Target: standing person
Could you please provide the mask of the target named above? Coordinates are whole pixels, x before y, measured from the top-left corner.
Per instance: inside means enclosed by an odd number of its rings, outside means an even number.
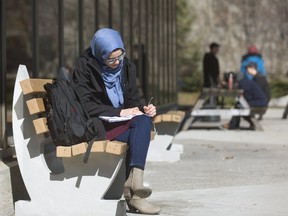
[[[143,177],[146,159],[150,141],[150,135],[152,124],[151,117],[156,116],[156,107],[152,104],[146,106],[139,101],[138,93],[136,83],[136,67],[129,59],[125,57],[125,48],[121,36],[117,31],[108,28],[104,28],[99,30],[95,33],[90,45],[77,61],[72,76],[72,82],[78,93],[81,101],[88,113],[91,117],[108,116],[134,116],[131,120],[114,123],[102,121],[106,132],[106,139],[127,142],[129,146],[126,159],[127,171],[127,178],[124,187],[124,196],[128,206],[131,211],[136,211],[147,214],[156,214],[160,212],[160,208],[149,203],[146,199],[153,192],[150,188],[143,186]]]
[[[220,71],[219,64],[217,56],[216,56],[219,51],[219,49],[220,45],[214,42],[210,44],[210,52],[209,52],[204,55],[203,64],[204,79],[203,83],[203,87],[215,87],[218,85],[219,81],[219,77]]]
[[[247,78],[251,80],[253,79],[253,76],[250,75],[247,70],[247,65],[252,62],[256,64],[258,73],[259,73],[263,76],[266,77],[266,70],[264,65],[264,61],[256,46],[254,45],[252,45],[248,47],[247,52],[242,58],[241,65],[241,72],[244,73]]]

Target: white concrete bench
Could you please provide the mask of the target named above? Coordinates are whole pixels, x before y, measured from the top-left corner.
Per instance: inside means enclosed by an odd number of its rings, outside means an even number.
[[[45,118],[39,118],[39,114],[43,111],[42,103],[38,96],[44,93],[36,93],[38,87],[43,88],[43,84],[50,81],[45,79],[40,86],[33,86],[37,89],[32,89],[30,93],[25,92],[25,82],[30,82],[31,86],[42,81],[32,83],[25,65],[20,65],[18,69],[14,90],[13,103],[13,134],[17,158],[20,170],[27,190],[31,200],[23,200],[15,202],[15,215],[25,215],[30,216],[34,215],[41,216],[51,215],[55,216],[101,215],[105,216],[126,215],[126,209],[125,201],[121,199],[125,177],[124,167],[125,161],[126,144],[108,141],[98,142],[94,144],[87,164],[83,163],[83,155],[86,150],[86,143],[81,143],[73,147],[57,147],[53,144],[48,132],[45,123]],[[36,109],[41,109],[38,113]],[[29,101],[26,106],[26,101]]]
[[[169,111],[169,112],[155,116],[154,121],[153,120],[157,133],[152,141],[151,141],[147,157],[147,161],[156,161],[160,162],[163,161],[172,162],[179,161],[180,157],[183,152],[183,146],[179,144],[173,143],[174,138],[179,130],[181,126],[182,120],[183,122],[185,116],[185,112],[181,111]]]

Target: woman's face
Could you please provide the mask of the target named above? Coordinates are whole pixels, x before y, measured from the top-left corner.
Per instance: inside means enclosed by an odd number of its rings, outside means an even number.
[[[120,49],[113,51],[105,61],[104,60],[105,65],[106,65],[112,69],[113,69],[117,68],[120,62],[121,61],[122,61],[125,55],[125,52],[124,52]]]

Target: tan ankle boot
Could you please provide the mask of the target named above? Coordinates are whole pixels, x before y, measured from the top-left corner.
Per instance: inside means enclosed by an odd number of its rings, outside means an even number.
[[[146,200],[146,199],[138,197],[139,196],[133,195],[131,199],[127,200],[126,201],[127,204],[130,211],[134,212],[138,212],[142,214],[159,214],[161,210],[161,208],[157,206],[153,205]]]
[[[152,192],[152,190],[148,187],[143,186],[143,175],[144,171],[138,168],[132,168],[129,174],[129,176],[124,185],[124,195],[125,199],[131,199],[134,193],[135,194],[141,198],[146,198],[150,196]]]

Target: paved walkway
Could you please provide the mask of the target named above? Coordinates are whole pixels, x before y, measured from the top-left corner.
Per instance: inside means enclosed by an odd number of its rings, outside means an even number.
[[[147,164],[145,178],[153,189],[153,193],[150,200],[162,207],[161,215],[182,216],[243,216],[288,216],[288,120],[281,120],[283,109],[269,109],[261,123],[264,129],[264,132],[248,131],[193,130],[179,133],[173,143],[184,144],[184,153],[181,158],[181,161],[173,163],[161,163],[151,162]],[[136,214],[127,213],[131,216]]]
[[[265,131],[232,131],[210,130],[191,130],[179,133],[173,142],[184,145],[184,151],[180,161],[172,163],[164,162],[148,162],[146,167],[145,178],[146,182],[154,189],[150,201],[162,207],[161,216],[288,216],[288,120],[282,120],[283,107],[282,109],[269,109],[261,124]],[[127,213],[128,216],[139,216],[139,214],[135,214]],[[223,119],[223,121],[228,121],[228,119]]]

